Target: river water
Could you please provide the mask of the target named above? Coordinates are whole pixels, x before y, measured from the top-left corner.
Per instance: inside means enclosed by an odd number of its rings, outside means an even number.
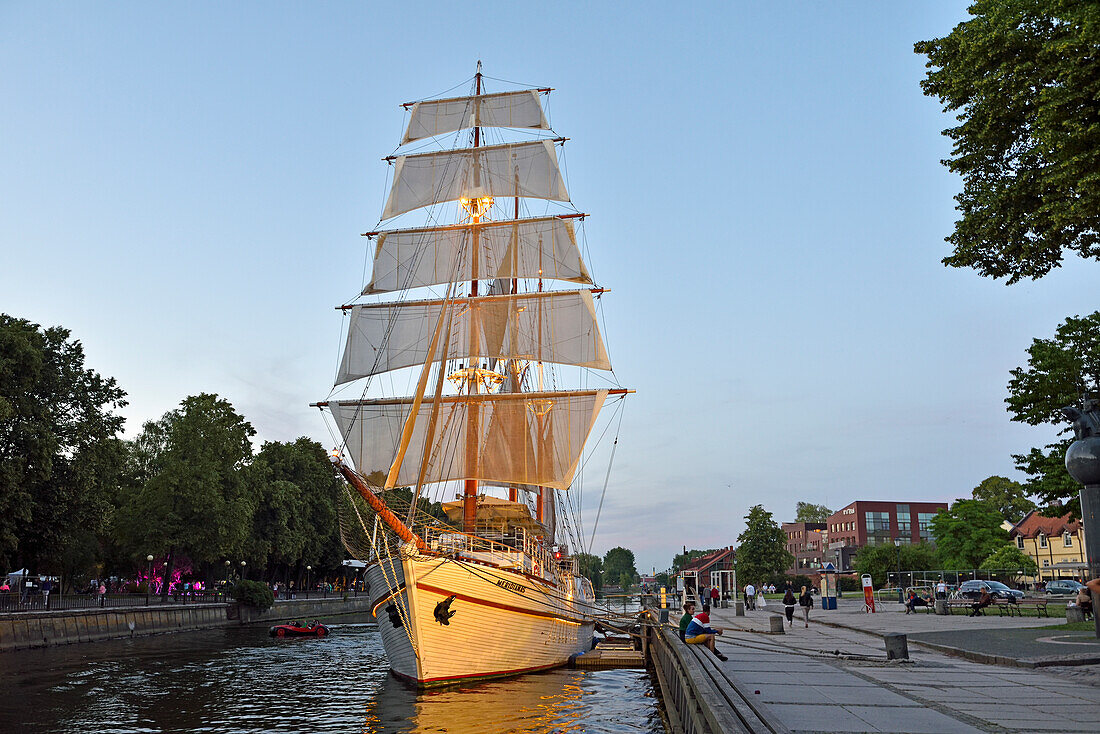
[[[0,654],[0,732],[133,734],[148,732],[309,732],[373,734],[384,732],[554,732],[663,732],[653,686],[644,670],[593,671],[563,670],[418,694],[390,675],[379,637],[372,623],[337,623],[328,638],[272,640],[264,627],[212,630],[39,649]]]

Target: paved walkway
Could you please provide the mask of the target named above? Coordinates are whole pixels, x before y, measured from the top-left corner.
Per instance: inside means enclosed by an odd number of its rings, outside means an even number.
[[[771,610],[758,610],[737,618],[731,608],[712,611],[712,625],[726,627],[728,632],[718,639],[719,648],[730,660],[719,664],[733,682],[793,732],[1096,732],[1095,716],[1100,698],[1100,680],[1076,679],[1045,669],[1031,670],[978,663],[910,645],[910,662],[886,662],[882,631],[917,632],[916,628],[989,629],[994,627],[1041,626],[1060,623],[1061,619],[937,617],[885,611],[872,616],[843,609],[832,612],[814,611],[831,625],[812,620],[807,630],[799,620],[782,635],[769,635]]]

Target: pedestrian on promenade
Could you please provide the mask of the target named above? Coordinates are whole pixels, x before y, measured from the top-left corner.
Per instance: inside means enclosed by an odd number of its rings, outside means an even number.
[[[718,605],[720,593],[717,587],[712,587],[710,591],[710,597],[712,609]]]
[[[712,628],[708,626],[710,622],[709,615],[710,608],[708,604],[704,604],[701,612],[692,618],[687,627],[685,634],[685,643],[690,644],[700,644],[705,646],[721,660],[725,662],[728,658],[716,650],[714,639],[716,635],[720,635],[725,631],[721,628]]]
[[[790,586],[788,586],[783,597],[783,602],[785,615],[788,622],[788,626],[793,626],[793,619],[796,603],[796,599]]]
[[[755,602],[756,590],[753,584],[749,583],[744,587],[744,598],[746,610],[755,610]]]
[[[935,590],[935,598],[938,599],[946,600],[947,596],[947,586],[942,577],[940,577],[937,582]]]
[[[679,622],[679,636],[681,640],[685,640],[685,636],[686,630],[694,615],[695,603],[690,601],[685,601],[683,608],[685,613],[681,618]]]
[[[41,588],[44,606],[47,610],[49,607],[49,596],[52,589],[52,582],[48,577],[42,581]]]
[[[105,607],[105,602],[107,590],[105,583],[101,580],[98,590],[99,600],[99,604],[101,607]]]
[[[798,603],[802,608],[804,619],[805,627],[808,628],[808,622],[810,609],[814,606],[814,603],[812,595],[808,590],[806,586],[801,586],[801,593],[798,599]]]

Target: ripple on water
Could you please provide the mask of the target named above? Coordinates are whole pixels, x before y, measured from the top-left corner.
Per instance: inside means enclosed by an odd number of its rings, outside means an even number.
[[[264,629],[217,630],[7,653],[0,674],[0,688],[6,695],[0,703],[0,731],[125,734],[172,731],[209,732],[351,732],[370,734],[386,732],[507,732],[542,733],[663,732],[651,683],[643,670],[591,671],[563,670],[417,694],[388,674],[388,667],[374,625],[334,625],[334,634],[326,639],[271,640]]]

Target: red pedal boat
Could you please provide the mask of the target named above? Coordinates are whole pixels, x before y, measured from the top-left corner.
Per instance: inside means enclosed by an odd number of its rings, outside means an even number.
[[[273,637],[279,638],[290,637],[326,637],[330,632],[328,627],[316,621],[312,621],[308,625],[304,625],[299,621],[273,626],[269,629],[269,634]]]

